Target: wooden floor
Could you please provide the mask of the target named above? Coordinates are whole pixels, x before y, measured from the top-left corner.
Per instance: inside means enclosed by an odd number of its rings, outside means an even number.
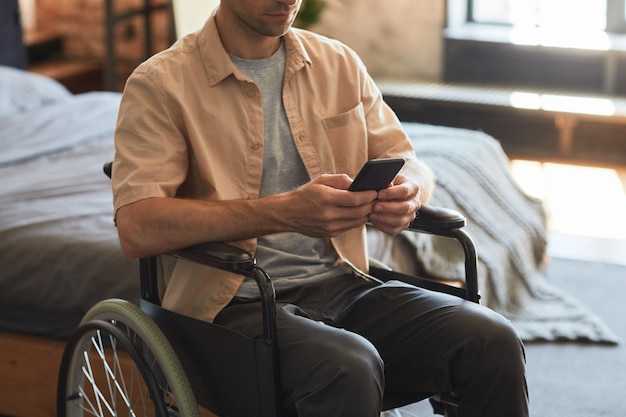
[[[550,232],[548,249],[551,256],[555,257],[613,263],[626,265],[626,167],[590,167],[533,161],[513,160],[511,164],[512,173],[522,188],[532,195],[542,199],[548,211]]]

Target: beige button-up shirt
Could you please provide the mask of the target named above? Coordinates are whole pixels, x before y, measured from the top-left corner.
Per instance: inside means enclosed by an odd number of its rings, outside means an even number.
[[[140,65],[128,80],[123,96],[115,135],[116,151],[112,181],[115,210],[139,200],[157,197],[179,197],[212,200],[251,199],[259,197],[263,166],[263,112],[259,88],[233,64],[221,43],[213,16],[201,30],[182,39],[170,48]],[[406,170],[415,169],[413,149],[397,118],[383,101],[379,90],[354,52],[339,42],[298,29],[292,29],[284,36],[286,58],[283,93],[284,106],[295,144],[310,178],[326,173],[345,173],[353,177],[368,159],[396,156],[407,158]],[[242,281],[242,277],[177,259],[166,272],[163,306],[178,312],[209,321],[231,300]],[[331,241],[341,258],[362,271],[368,270],[364,227],[350,231]],[[257,239],[231,243],[254,253]]]

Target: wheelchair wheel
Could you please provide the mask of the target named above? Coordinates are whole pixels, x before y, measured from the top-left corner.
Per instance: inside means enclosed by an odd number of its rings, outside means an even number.
[[[192,390],[180,362],[162,332],[147,315],[132,303],[122,300],[107,300],[97,304],[84,317],[79,328],[66,347],[59,374],[57,406],[58,415],[71,417],[86,416],[117,416],[196,417],[200,414]]]

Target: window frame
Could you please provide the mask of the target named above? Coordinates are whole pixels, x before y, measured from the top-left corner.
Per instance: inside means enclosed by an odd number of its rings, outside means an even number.
[[[607,0],[607,25],[606,32],[625,34],[626,32],[626,0]]]
[[[626,34],[626,0],[607,0],[606,23],[606,28],[605,30],[607,33]],[[466,3],[465,10],[465,23],[477,23],[474,18],[473,14],[474,4],[475,0],[448,0],[448,4],[462,1]],[[486,24],[502,24],[500,23],[489,23],[479,22]],[[505,25],[506,26],[512,26],[510,25]]]

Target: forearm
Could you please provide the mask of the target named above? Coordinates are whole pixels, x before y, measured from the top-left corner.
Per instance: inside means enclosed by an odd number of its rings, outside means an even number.
[[[116,217],[119,236],[123,251],[129,257],[144,257],[162,253],[207,241],[237,241],[281,231],[287,227],[281,220],[280,207],[284,206],[280,201],[284,196],[274,196],[268,198],[252,200],[238,200],[218,202],[172,198],[154,198],[138,201],[119,209]]]
[[[138,201],[119,209],[116,216],[119,236],[124,252],[128,257],[142,257],[166,252],[203,242],[214,241],[232,242],[278,232],[295,232],[314,237],[334,237],[346,231],[363,225],[371,212],[376,195],[376,191],[353,192],[347,191],[352,180],[345,175],[323,175],[295,190],[258,199],[221,201],[206,201],[171,198],[155,198]]]

